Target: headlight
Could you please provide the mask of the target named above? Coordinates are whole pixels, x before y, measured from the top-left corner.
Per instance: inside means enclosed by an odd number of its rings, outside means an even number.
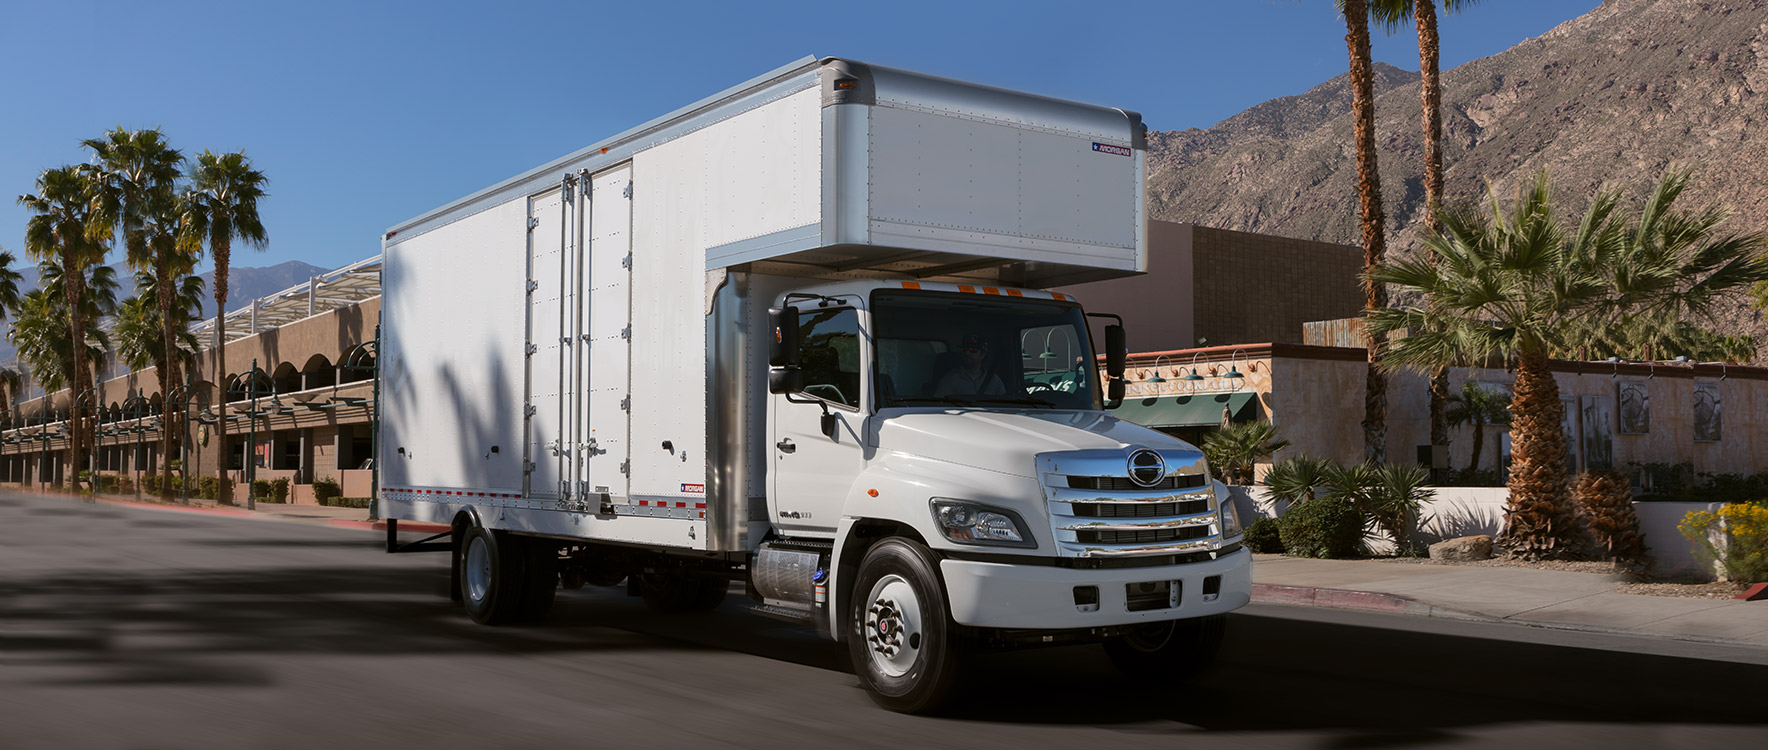
[[[1224,539],[1242,535],[1243,531],[1236,507],[1231,497],[1223,496],[1220,500],[1220,511],[1222,535]]]
[[[1024,530],[1023,524],[1017,514],[1009,510],[980,505],[972,502],[934,497],[930,505],[937,526],[948,540],[965,544],[1034,548],[1036,544]]]

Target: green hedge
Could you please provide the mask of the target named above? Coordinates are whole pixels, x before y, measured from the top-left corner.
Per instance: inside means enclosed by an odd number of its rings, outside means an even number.
[[[1253,552],[1264,554],[1282,554],[1285,550],[1280,531],[1281,521],[1275,518],[1259,518],[1246,528],[1244,544]]]
[[[358,508],[365,509],[370,507],[370,498],[347,498],[334,496],[320,500],[321,505],[333,507]]]
[[[341,488],[337,481],[329,478],[322,478],[315,481],[312,485],[316,500],[322,505],[330,505],[332,500],[342,497]]]
[[[1345,498],[1327,497],[1300,503],[1291,508],[1282,516],[1280,526],[1280,539],[1286,553],[1293,556],[1324,558],[1349,558],[1359,555],[1363,535],[1364,517],[1353,502]]]

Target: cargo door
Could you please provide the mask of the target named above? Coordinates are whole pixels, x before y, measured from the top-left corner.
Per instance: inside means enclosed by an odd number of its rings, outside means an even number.
[[[628,497],[630,415],[631,260],[631,167],[626,165],[589,177],[586,234],[589,239],[583,287],[588,297],[583,328],[588,344],[582,365],[585,370],[584,455],[582,481],[591,493],[608,495],[611,502],[624,503]]]
[[[576,302],[572,251],[573,225],[568,184],[529,198],[528,237],[528,267],[527,380],[525,412],[527,470],[526,494],[531,499],[568,501],[570,494],[569,478],[573,473],[574,438],[569,434],[572,373],[575,357],[571,331]]]

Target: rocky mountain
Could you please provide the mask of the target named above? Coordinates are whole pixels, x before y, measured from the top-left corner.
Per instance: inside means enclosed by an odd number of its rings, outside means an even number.
[[[1590,12],[1498,54],[1443,72],[1445,192],[1450,201],[1480,199],[1489,180],[1504,195],[1545,167],[1569,210],[1579,211],[1599,186],[1612,183],[1640,196],[1669,165],[1693,165],[1697,175],[1683,198],[1687,205],[1717,205],[1730,209],[1732,230],[1768,230],[1768,35],[1768,0],[1609,0]],[[1354,153],[1351,146],[1350,91],[1343,75],[1300,95],[1267,101],[1208,128],[1150,134],[1148,200],[1153,218],[1351,244],[1357,243]],[[1423,216],[1422,155],[1417,74],[1378,64],[1376,110],[1380,173],[1392,247],[1402,252],[1415,247]],[[1762,333],[1762,315],[1739,304],[1727,316],[1726,328]],[[1454,15],[1440,24],[1445,39],[1456,34]]]

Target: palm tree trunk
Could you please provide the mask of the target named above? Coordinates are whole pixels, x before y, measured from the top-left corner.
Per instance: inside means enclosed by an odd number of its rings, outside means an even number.
[[[1513,442],[1504,542],[1511,555],[1527,559],[1559,558],[1568,554],[1576,532],[1571,516],[1565,470],[1566,445],[1562,429],[1563,405],[1545,351],[1539,348],[1521,353],[1515,381],[1512,434]]]
[[[1374,134],[1372,66],[1368,22],[1368,8],[1365,0],[1345,0],[1342,10],[1347,24],[1346,38],[1353,89],[1354,136],[1358,173],[1358,189],[1366,270],[1373,270],[1385,255],[1384,215],[1380,200],[1380,190]],[[1378,462],[1385,461],[1385,425],[1386,377],[1379,367],[1382,342],[1377,336],[1366,336],[1368,366],[1366,374],[1364,434],[1366,460]],[[1372,311],[1386,306],[1385,285],[1365,278],[1366,308]]]
[[[1448,446],[1450,442],[1449,427],[1446,411],[1450,394],[1448,380],[1447,368],[1440,366],[1432,369],[1429,380],[1429,391],[1430,445],[1437,446]]]
[[[228,469],[231,455],[227,439],[227,405],[225,351],[226,341],[225,318],[230,257],[230,238],[223,234],[212,237],[211,246],[215,264],[214,291],[216,323],[214,348],[215,352],[212,380],[217,389],[216,410],[217,417],[216,430],[218,437],[217,448],[217,503],[232,504],[232,488],[228,478]]]
[[[1480,466],[1484,440],[1483,430],[1484,424],[1477,420],[1473,422],[1473,439],[1471,460],[1469,468],[1471,472],[1477,472]]]
[[[81,397],[89,387],[88,380],[86,341],[86,323],[83,309],[84,287],[84,269],[78,267],[75,250],[71,247],[63,251],[63,276],[65,297],[68,305],[71,331],[72,376],[69,421],[70,432],[68,458],[71,485],[74,490],[79,491],[78,475],[84,463],[83,456],[85,423],[79,406]],[[69,242],[83,242],[85,238],[68,238]],[[92,486],[96,492],[96,480],[92,477]]]
[[[1416,0],[1414,5],[1420,57],[1423,141],[1425,153],[1425,167],[1424,184],[1427,213],[1426,226],[1433,235],[1442,229],[1437,211],[1442,199],[1443,162],[1441,142],[1439,43],[1436,12],[1434,0]]]
[[[162,329],[162,363],[156,368],[161,396],[160,433],[161,452],[160,463],[160,489],[162,498],[169,501],[173,496],[171,485],[171,466],[174,432],[169,407],[169,391],[177,383],[176,322],[173,316],[173,292],[170,254],[175,251],[168,246],[157,256],[155,266],[158,307]]]

